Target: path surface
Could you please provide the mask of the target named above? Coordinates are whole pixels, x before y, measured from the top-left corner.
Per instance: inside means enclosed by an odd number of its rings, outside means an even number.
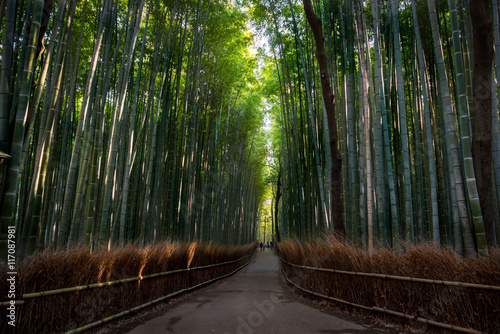
[[[285,334],[306,333],[384,333],[320,311],[297,301],[284,291],[285,288],[280,280],[278,257],[270,251],[258,252],[255,261],[234,275],[213,287],[204,290],[189,297],[175,305],[163,314],[138,325],[127,333],[134,334],[178,333],[184,334],[199,333],[245,334],[256,333],[281,333]]]

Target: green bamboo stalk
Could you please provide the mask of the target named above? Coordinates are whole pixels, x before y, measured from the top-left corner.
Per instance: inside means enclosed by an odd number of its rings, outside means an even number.
[[[28,154],[32,143],[30,139],[32,135],[32,130],[44,87],[47,73],[50,66],[53,73],[52,64],[52,59],[56,43],[55,41],[65,10],[65,1],[61,1],[58,6],[58,10],[57,15],[54,20],[49,46],[45,56],[45,60],[41,66],[40,75],[36,83],[36,87],[28,110],[26,122],[25,136],[20,166],[25,166],[24,162]],[[27,209],[23,210],[24,214],[21,218],[28,226],[23,225],[24,235],[21,243],[24,244],[29,232],[31,226],[36,227],[32,223],[33,209],[35,198],[35,192],[41,193],[39,175],[41,161],[40,161],[43,148],[43,135],[46,125],[50,98],[44,98],[43,114],[39,119],[39,126],[37,140],[33,144],[34,155],[33,164],[36,167],[31,182],[29,194],[26,202]],[[52,84],[52,74],[47,85],[46,94],[52,96],[54,88]],[[25,255],[24,250],[20,251]]]
[[[421,212],[421,214],[416,216],[416,240],[424,240],[425,227],[424,221],[427,222],[430,218],[427,202],[422,199],[429,197],[425,196],[426,189],[425,185],[428,183],[427,174],[424,168],[424,164],[425,158],[424,154],[425,144],[423,141],[423,131],[422,127],[423,119],[423,115],[420,98],[418,74],[418,62],[415,57],[412,62],[412,80],[413,84],[412,87],[413,107],[415,110],[412,121],[414,138],[414,152],[415,164],[414,173],[415,173],[413,181],[416,189],[415,199],[417,212]],[[416,40],[415,42],[414,40],[413,47],[416,55],[418,53]]]
[[[57,237],[57,249],[64,249],[67,243],[70,225],[70,218],[72,207],[72,199],[75,192],[76,185],[77,169],[79,161],[83,129],[84,125],[87,121],[90,96],[90,91],[93,83],[96,78],[96,70],[99,52],[104,32],[104,24],[109,14],[109,7],[110,1],[106,1],[103,5],[104,9],[100,18],[93,52],[83,96],[80,112],[80,116],[72,150],[70,165],[64,193],[63,207]]]
[[[371,2],[371,9],[373,24],[374,54],[374,67],[375,71],[374,80],[374,91],[375,119],[383,120],[381,122],[375,121],[375,133],[374,137],[375,145],[375,165],[378,182],[377,188],[379,213],[378,212],[379,228],[378,234],[381,245],[389,245],[389,219],[386,208],[390,205],[391,209],[394,205],[387,204],[387,192],[385,188],[389,181],[389,168],[385,168],[384,152],[386,148],[384,146],[384,135],[383,128],[384,118],[386,123],[386,117],[382,118],[382,109],[385,113],[384,88],[382,62],[380,43],[379,5],[378,1]]]
[[[368,71],[367,63],[365,60],[365,42],[363,32],[363,22],[360,13],[361,8],[359,2],[355,1],[354,7],[355,17],[355,23],[358,45],[358,52],[359,70],[361,78],[360,83],[361,102],[360,102],[362,113],[364,157],[365,178],[366,190],[366,236],[363,241],[367,240],[367,248],[370,253],[374,250],[374,227],[373,204],[373,194],[374,190],[372,186],[373,179],[372,162],[371,130],[372,125],[371,118],[371,108],[368,97],[371,93],[368,75],[372,75]]]
[[[298,40],[299,49],[304,73],[304,79],[306,88],[306,92],[309,108],[309,118],[311,123],[312,129],[313,143],[315,160],[317,172],[317,177],[319,185],[319,190],[321,203],[320,212],[321,217],[321,221],[324,221],[325,226],[326,230],[331,229],[329,219],[329,215],[328,210],[325,199],[325,190],[323,186],[323,179],[319,157],[318,140],[315,129],[316,129],[316,124],[313,113],[313,102],[311,96],[311,90],[309,80],[307,74],[302,45],[298,32],[297,25],[291,1],[289,0],[288,3],[291,11],[294,28],[295,35]]]
[[[418,21],[415,1],[412,1],[412,11],[417,47],[417,54],[419,66],[419,71],[422,97],[422,101],[424,109],[424,124],[427,152],[427,159],[429,171],[429,178],[431,194],[432,234],[434,245],[440,245],[439,220],[437,189],[436,170],[434,152],[434,147],[432,137],[432,129],[430,117],[428,90],[427,89],[427,73],[425,70],[427,66],[424,58]]]
[[[2,231],[7,229],[8,226],[14,226],[15,222],[15,216],[17,212],[18,189],[21,177],[20,172],[20,165],[24,140],[25,118],[29,103],[33,73],[35,66],[36,47],[37,43],[43,9],[43,0],[35,0],[33,4],[33,15],[31,21],[31,29],[26,51],[19,96],[15,116],[15,123],[11,149],[11,158],[10,158],[7,172],[1,212],[0,217],[0,226],[2,226]]]
[[[464,54],[464,59],[466,78],[466,84],[467,100],[469,104],[468,109],[472,111],[473,103],[473,89],[472,85],[473,79],[474,54],[473,39],[473,32],[471,20],[469,13],[470,13],[470,8],[469,1],[458,0],[457,5],[460,10],[461,27],[463,34],[462,38]]]
[[[461,45],[461,33],[459,29],[457,11],[455,2],[448,0],[452,30],[455,67],[456,92],[458,103],[456,107],[459,119],[458,124],[464,167],[463,167],[467,190],[469,206],[476,235],[476,240],[478,244],[478,250],[481,252],[485,251],[486,246],[484,233],[485,229],[474,169],[472,149],[472,141],[470,129],[469,111],[466,92],[466,76]]]
[[[59,32],[59,28],[65,12],[65,7],[66,1],[64,0],[58,4],[57,14],[55,18],[51,33],[49,46],[45,55],[43,64],[40,71],[41,72],[39,78],[36,83],[36,87],[33,99],[29,107],[26,123],[25,138],[23,148],[23,153],[21,165],[27,156],[30,144],[30,140],[29,139],[32,133],[32,128],[34,124],[37,108],[38,108],[45,82],[48,69],[52,59],[55,47],[57,33]],[[40,121],[40,127],[45,128],[45,121]],[[41,136],[43,129],[40,133],[38,143],[40,148]],[[53,89],[51,83],[47,86],[50,87],[49,92]],[[41,149],[37,149],[37,156]],[[43,116],[42,119],[46,119]]]
[[[403,178],[404,185],[403,189],[404,193],[405,237],[406,241],[414,241],[414,236],[413,206],[412,195],[411,173],[410,158],[410,149],[408,139],[408,128],[407,111],[404,93],[404,82],[402,70],[402,64],[401,45],[399,27],[399,16],[398,12],[399,2],[396,0],[391,0],[391,13],[393,29],[396,75],[396,80],[398,99],[398,105],[399,121],[402,150],[403,166],[404,173]]]
[[[128,80],[124,78],[130,71],[132,60],[132,56],[134,52],[139,28],[139,22],[142,16],[144,1],[142,0],[136,9],[133,10],[138,12],[131,17],[136,17],[137,22],[126,38],[126,44],[128,47],[123,54],[122,66],[121,67],[118,82],[122,84],[118,91],[118,100],[113,109],[113,124],[111,129],[109,147],[110,150],[107,159],[105,175],[105,189],[102,215],[100,224],[99,241],[99,246],[104,246],[109,245],[111,235],[107,231],[114,226],[108,222],[109,218],[108,212],[111,200],[111,195],[114,185],[112,180],[114,175],[119,140],[118,136],[120,132],[124,117],[123,113],[128,84]]]
[[[22,256],[26,256],[39,248],[35,241],[41,232],[42,234],[40,222],[42,205],[42,197],[45,186],[49,161],[51,157],[50,154],[53,144],[53,137],[58,137],[57,134],[54,136],[54,131],[58,124],[56,122],[59,118],[62,107],[63,97],[60,91],[66,57],[68,36],[70,33],[76,2],[72,2],[62,35],[62,39],[59,47],[52,80],[54,84],[50,97],[49,108],[47,116],[43,139],[43,149],[40,163],[37,173],[39,174],[36,179],[34,196],[30,200],[27,211],[29,215],[23,228],[23,237],[27,238],[30,234],[30,240],[29,249],[25,248],[22,252]],[[28,245],[22,245],[23,248]]]
[[[350,198],[346,198],[345,201],[349,201],[353,203],[350,207],[350,212],[346,210],[346,226],[347,234],[353,241],[355,230],[360,232],[360,220],[359,181],[359,174],[358,161],[355,155],[357,148],[357,142],[355,139],[355,115],[353,109],[353,91],[352,87],[354,84],[352,78],[354,60],[353,55],[350,51],[354,49],[346,44],[353,40],[347,36],[346,31],[350,31],[346,26],[345,18],[348,17],[348,14],[344,15],[341,2],[339,1],[340,16],[341,22],[341,34],[343,42],[344,58],[344,67],[345,99],[347,118],[348,153],[349,169],[349,182],[344,182],[349,185],[347,193],[350,193]],[[348,8],[349,1],[346,1],[345,6]]]
[[[297,113],[297,111],[288,62],[287,63],[284,47],[278,26],[276,17],[273,11],[273,16],[275,31],[278,41],[279,50],[281,55],[281,65],[284,78],[286,77],[286,82],[284,79],[284,90],[286,93],[286,110],[291,123],[293,138],[291,141],[292,145],[292,151],[290,152],[292,156],[299,156],[299,147]],[[301,164],[296,158],[291,158],[290,162],[292,163],[292,172],[296,180],[297,189],[295,189],[294,194],[297,200],[299,214],[295,219],[300,219],[297,223],[302,231],[306,233],[305,223],[306,221],[305,216],[304,189]],[[287,88],[285,82],[288,83],[288,91]]]
[[[434,53],[436,57],[436,62],[438,73],[438,89],[443,105],[445,115],[444,122],[446,125],[446,135],[449,147],[449,154],[451,154],[453,171],[456,188],[457,201],[460,215],[460,223],[465,246],[465,250],[468,254],[475,253],[474,239],[469,221],[469,216],[467,208],[464,185],[459,154],[458,141],[454,122],[454,118],[448,83],[445,68],[442,48],[438,30],[437,15],[435,8],[434,0],[428,0],[428,4],[433,37]]]
[[[134,136],[136,127],[135,122],[136,118],[132,115],[129,134],[129,139],[126,140],[126,153],[125,168],[122,196],[121,194],[122,202],[120,217],[119,238],[118,242],[121,248],[125,243],[125,225],[129,191],[130,180],[132,164],[132,150],[136,140]],[[147,31],[150,13],[150,9],[148,9],[144,28],[144,32],[141,49],[141,53],[139,57],[139,62],[135,84],[135,89],[133,101],[132,114],[137,116],[138,110],[139,90],[141,82],[142,70],[146,40],[146,33]]]

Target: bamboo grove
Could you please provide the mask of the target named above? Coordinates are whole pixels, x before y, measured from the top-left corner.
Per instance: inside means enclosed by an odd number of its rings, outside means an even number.
[[[228,244],[244,244],[256,239],[255,232],[264,191],[262,180],[265,150],[260,149],[262,114],[255,69],[256,57],[248,51],[253,38],[247,29],[245,13],[228,1],[60,0],[2,1],[1,12],[3,45],[0,78],[0,149],[2,153],[0,192],[2,196],[0,224],[3,243],[9,226],[16,226],[17,253],[22,257],[46,249],[61,249],[81,245],[94,249],[122,246],[127,243],[147,244],[165,239],[187,241],[210,241]],[[7,250],[4,242],[1,253]]]
[[[143,245],[165,239],[240,244],[256,240],[259,222],[271,222],[272,228],[259,228],[278,237],[315,238],[333,232],[366,249],[427,241],[452,248],[460,254],[485,253],[500,241],[500,141],[497,92],[500,73],[500,30],[498,1],[472,0],[369,0],[278,0],[129,0],[1,0],[0,12],[2,45],[0,73],[0,229],[3,257],[9,226],[16,226],[17,251],[21,257],[46,249],[63,249],[81,244],[95,250],[134,243]],[[269,134],[263,126],[265,117],[272,120]],[[254,53],[256,38],[267,41]]]
[[[274,167],[272,176],[275,225],[279,236],[306,238],[322,236],[325,232],[345,233],[348,240],[368,250],[378,247],[400,247],[405,242],[411,243],[428,241],[441,246],[449,246],[461,254],[486,253],[500,241],[500,141],[498,115],[497,80],[500,74],[500,30],[498,1],[451,0],[447,1],[388,0],[302,1],[271,1],[253,1],[253,15],[260,32],[270,40],[267,66],[269,98],[272,103],[272,117],[276,130],[273,136]],[[319,20],[328,70],[324,76],[319,61],[323,50],[318,51],[309,18],[303,12],[308,4]],[[332,196],[341,194],[342,202],[340,224],[332,209]],[[332,163],[341,158],[341,183],[331,177]],[[331,86],[332,100],[324,99],[323,83],[326,76]],[[331,124],[335,124],[338,137],[338,152],[333,152]],[[331,123],[326,103],[333,103],[335,123]],[[489,195],[481,197],[489,186]]]

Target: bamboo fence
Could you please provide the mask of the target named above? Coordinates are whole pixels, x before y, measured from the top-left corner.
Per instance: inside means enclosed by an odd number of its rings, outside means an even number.
[[[472,329],[447,324],[427,319],[420,317],[414,316],[399,312],[382,308],[376,306],[370,307],[350,302],[345,300],[324,295],[304,288],[300,286],[291,280],[287,275],[282,266],[281,265],[281,270],[286,280],[300,290],[319,297],[333,301],[342,303],[351,306],[367,310],[379,312],[391,315],[434,326],[463,333],[477,334],[481,334],[483,332]]]
[[[235,262],[240,261],[247,257],[251,257],[242,265],[233,271],[229,273],[207,281],[203,282],[192,287],[180,290],[135,307],[116,314],[103,319],[69,331],[65,334],[70,334],[79,333],[88,329],[93,328],[121,317],[135,312],[152,305],[166,300],[173,297],[187,292],[192,291],[203,286],[227,277],[232,275],[243,268],[248,265],[255,250],[255,246],[251,252],[247,255],[237,260],[222,263],[213,265],[203,266],[191,268],[191,270],[213,267],[226,264],[230,264]],[[186,269],[181,271],[186,271],[190,270],[190,269]]]
[[[250,253],[238,259],[221,263],[190,268],[180,269],[164,272],[158,273],[142,276],[132,277],[124,279],[110,281],[90,284],[66,288],[23,294],[22,297],[24,299],[34,298],[70,292],[86,290],[97,288],[104,287],[117,284],[124,284],[128,283],[152,278],[156,278],[183,272],[211,268],[230,264],[238,262],[248,257],[252,256],[255,249],[255,246]]]
[[[387,279],[420,283],[432,284],[458,287],[480,289],[485,290],[500,291],[500,286],[494,286],[470,283],[459,282],[440,280],[436,280],[420,278],[408,277],[392,275],[373,273],[355,272],[340,270],[307,266],[303,265],[299,265],[291,263],[285,260],[280,256],[281,261],[286,264],[293,267],[298,268],[315,271],[327,272],[332,273],[355,276],[368,277]]]
[[[493,291],[500,291],[500,287],[487,285],[459,282],[408,277],[373,273],[356,272],[324,268],[293,264],[283,259],[278,249],[277,252],[281,262],[281,270],[286,280],[300,290],[313,295],[329,300],[366,310],[379,312],[425,324],[445,329],[463,333],[468,333],[479,334],[483,332],[477,330],[443,323],[412,315],[376,306],[372,307],[350,302],[349,301],[321,294],[302,287],[290,279],[286,273],[283,264],[296,268],[314,271],[331,273],[354,276],[361,277],[368,277],[393,280],[418,283],[430,284],[455,287],[469,288]]]

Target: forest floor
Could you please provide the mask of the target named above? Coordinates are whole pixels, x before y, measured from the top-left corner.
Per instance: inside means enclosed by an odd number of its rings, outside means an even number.
[[[285,284],[279,269],[279,259],[272,251],[258,251],[255,260],[242,270],[231,277],[220,282],[131,317],[109,325],[93,333],[108,334],[128,333],[132,334],[173,333],[221,333],[225,334],[276,333],[376,333],[404,333],[401,327],[374,320],[369,316],[357,314],[349,314],[322,302],[309,299],[298,294]]]

